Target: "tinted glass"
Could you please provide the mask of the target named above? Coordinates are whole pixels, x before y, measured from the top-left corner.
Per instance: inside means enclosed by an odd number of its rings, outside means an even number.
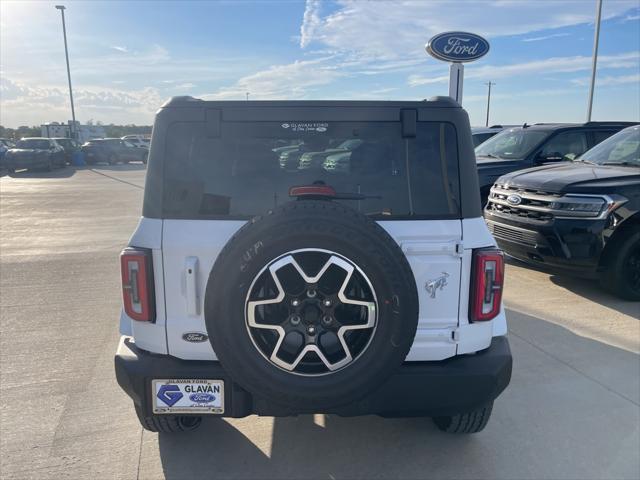
[[[472,135],[474,146],[475,147],[476,147],[484,142],[496,134],[497,133],[480,133],[478,134],[474,134]]]
[[[571,131],[560,133],[552,138],[548,143],[544,145],[541,154],[542,157],[550,156],[557,154],[564,159],[572,160],[583,153],[588,149],[586,135],[586,133],[581,131]]]
[[[69,139],[56,139],[55,141],[66,150],[68,149],[72,149],[74,146],[71,140]]]
[[[51,145],[50,144],[49,140],[43,139],[26,139],[17,141],[16,148],[23,149],[49,149]]]
[[[475,149],[476,156],[485,156],[508,159],[520,159],[525,157],[548,136],[548,132],[538,130],[520,129],[513,129],[504,131],[494,136],[483,143]]]
[[[611,136],[616,133],[616,131],[612,131],[608,130],[609,131],[594,131],[592,132],[594,137],[594,145],[595,145],[605,140]]]
[[[290,187],[320,183],[330,185],[339,193],[360,194],[368,197],[358,200],[340,200],[364,213],[380,219],[419,218],[459,218],[459,184],[456,133],[452,125],[440,123],[418,123],[416,138],[402,138],[400,122],[341,122],[292,124],[277,122],[242,123],[222,122],[220,138],[207,137],[205,123],[178,123],[173,125],[167,136],[165,157],[163,209],[165,218],[249,218],[292,199],[288,195]]]
[[[600,164],[623,164],[640,167],[640,127],[633,127],[624,130],[604,141],[588,151],[579,160]]]

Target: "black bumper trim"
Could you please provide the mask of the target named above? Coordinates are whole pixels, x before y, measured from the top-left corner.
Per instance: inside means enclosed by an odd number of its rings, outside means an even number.
[[[121,342],[115,357],[116,378],[122,389],[149,415],[152,410],[150,386],[152,378],[195,378],[222,379],[225,383],[225,412],[223,416],[236,418],[256,414],[266,416],[288,416],[311,413],[326,413],[347,416],[374,414],[391,417],[452,415],[476,409],[495,399],[509,384],[512,368],[512,358],[507,337],[494,337],[489,348],[476,354],[453,357],[439,362],[406,362],[381,386],[358,401],[321,412],[316,412],[279,404],[248,392],[233,381],[217,361],[185,361],[171,356],[154,354],[138,349],[130,338],[126,337]]]

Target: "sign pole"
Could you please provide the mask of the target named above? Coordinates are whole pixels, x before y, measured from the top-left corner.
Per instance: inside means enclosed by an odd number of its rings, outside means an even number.
[[[491,89],[492,85],[496,84],[490,81],[489,82],[485,84],[488,85],[487,110],[486,108],[486,121],[485,126],[488,127],[489,125],[489,115],[490,107]]]
[[[602,0],[596,0],[596,15],[594,39],[594,43],[592,61],[592,69],[588,103],[587,122],[591,122],[593,98],[596,74],[597,60],[599,40]]]
[[[458,104],[462,104],[463,87],[464,71],[464,64],[457,62],[453,62],[450,66],[449,96],[455,100]]]

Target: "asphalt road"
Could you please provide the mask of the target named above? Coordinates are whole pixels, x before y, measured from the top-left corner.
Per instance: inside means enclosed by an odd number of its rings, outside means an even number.
[[[507,267],[506,301],[514,363],[512,384],[496,402],[492,419],[484,432],[474,436],[456,436],[439,433],[428,419],[341,418],[332,416],[303,416],[296,418],[207,419],[202,428],[191,435],[170,436],[153,434],[140,429],[130,401],[115,383],[112,359],[117,343],[120,296],[118,254],[132,232],[140,213],[144,172],[141,164],[78,170],[70,168],[48,174],[26,173],[0,179],[0,478],[145,478],[195,479],[206,478],[462,478],[539,479],[640,478],[640,303],[623,302],[603,292],[592,282],[553,276],[513,263]]]

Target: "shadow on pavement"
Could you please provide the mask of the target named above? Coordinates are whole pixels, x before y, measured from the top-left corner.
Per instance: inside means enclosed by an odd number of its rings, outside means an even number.
[[[562,276],[553,274],[550,277],[551,282],[560,287],[568,290],[589,300],[615,310],[636,319],[640,320],[640,302],[636,302],[622,299],[617,297],[600,286],[599,281],[567,276]]]
[[[492,418],[486,430],[478,435],[459,436],[440,433],[428,418],[385,419],[373,416],[350,418],[324,415],[324,425],[308,415],[292,418],[275,418],[272,422],[254,416],[241,420],[207,419],[198,432],[176,436],[161,434],[158,439],[163,472],[167,479],[206,478],[438,478],[632,478],[639,470],[640,427],[636,423],[640,390],[640,358],[637,354],[577,335],[562,327],[531,316],[510,312],[511,344],[514,357],[513,382],[497,401]]]
[[[79,168],[86,169],[91,169],[111,171],[137,171],[146,169],[146,165],[141,162],[132,162],[130,163],[125,163],[110,165],[106,163],[89,164]]]
[[[50,172],[45,171],[41,170],[19,170],[13,173],[9,173],[8,176],[12,178],[32,178],[53,179],[68,178],[74,175],[76,170],[73,166],[66,166],[62,168],[57,168]]]
[[[607,307],[634,318],[640,319],[640,302],[634,302],[622,299],[617,297],[600,286],[597,280],[568,275],[560,274],[544,267],[526,263],[512,257],[505,256],[507,264],[536,271],[548,275],[551,282],[558,287],[563,288],[596,303]]]

